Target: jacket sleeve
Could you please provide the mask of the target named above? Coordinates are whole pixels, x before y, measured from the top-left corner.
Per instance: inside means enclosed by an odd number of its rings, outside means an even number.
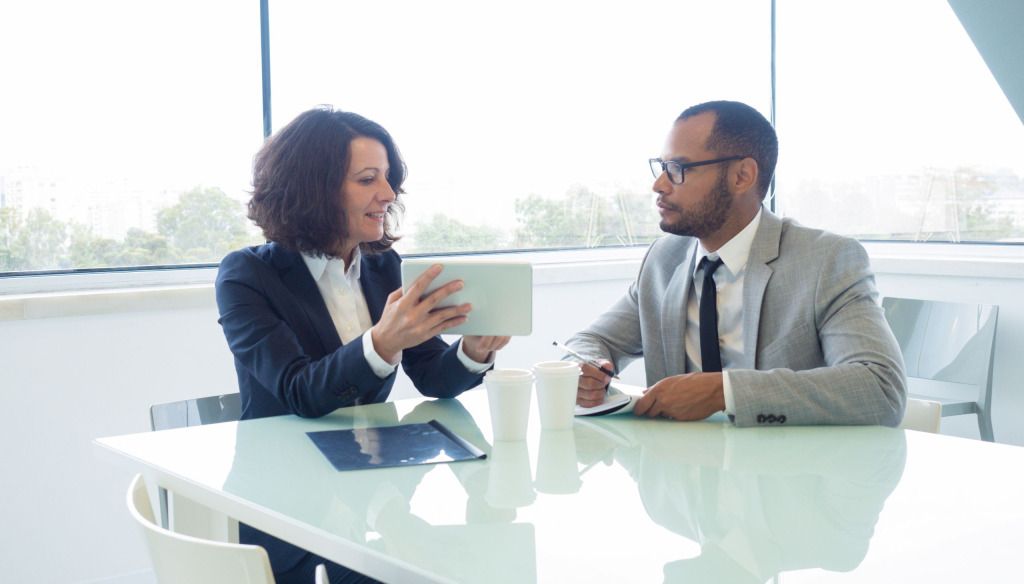
[[[425,396],[439,398],[452,398],[481,383],[483,374],[469,372],[456,355],[460,340],[448,346],[438,335],[421,344],[403,351],[402,367],[419,392]]]
[[[588,325],[584,330],[578,332],[566,341],[566,345],[587,358],[612,361],[615,372],[620,372],[635,360],[644,357],[644,347],[641,323],[640,289],[639,282],[644,276],[653,245],[645,255],[636,279],[632,282],[626,293]]]
[[[840,237],[832,243],[819,266],[813,290],[813,314],[806,324],[758,349],[757,370],[729,370],[729,376],[736,402],[735,423],[739,426],[760,425],[767,418],[778,420],[783,415],[787,424],[898,425],[902,419],[906,396],[906,380],[901,352],[880,308],[866,251],[856,241]],[[823,365],[811,368],[795,367],[804,355],[820,355]],[[777,274],[773,278],[786,279]]]

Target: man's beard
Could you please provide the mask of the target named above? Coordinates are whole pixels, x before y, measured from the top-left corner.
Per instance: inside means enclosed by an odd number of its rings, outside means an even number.
[[[695,210],[688,212],[664,201],[662,203],[680,215],[679,219],[674,223],[670,223],[664,218],[659,225],[664,232],[682,236],[690,236],[703,239],[720,229],[728,218],[733,201],[733,197],[728,193],[727,172],[723,169],[708,195],[707,199]]]

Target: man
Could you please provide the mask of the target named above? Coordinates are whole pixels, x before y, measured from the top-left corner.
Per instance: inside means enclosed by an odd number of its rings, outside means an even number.
[[[778,139],[769,122],[753,108],[738,102],[718,101],[698,105],[685,110],[673,125],[661,158],[651,160],[662,230],[669,234],[652,244],[630,289],[615,305],[567,343],[579,352],[618,372],[635,358],[644,357],[649,388],[633,407],[637,415],[697,421],[723,409],[738,426],[777,424],[872,424],[897,426],[903,418],[906,379],[900,350],[877,303],[877,294],[866,251],[854,240],[802,226],[788,218],[779,218],[761,206],[770,184],[778,154]],[[585,363],[578,390],[578,404],[591,407],[602,402],[610,377]]]

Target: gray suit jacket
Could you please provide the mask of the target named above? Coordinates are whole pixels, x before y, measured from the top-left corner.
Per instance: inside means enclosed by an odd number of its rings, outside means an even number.
[[[803,226],[764,210],[745,268],[743,302],[744,364],[728,371],[736,407],[734,422],[741,426],[775,423],[796,424],[872,424],[896,426],[902,419],[906,396],[906,381],[901,353],[878,304],[873,275],[865,249],[855,240]],[[686,373],[685,344],[686,308],[694,266],[696,238],[667,235],[652,244],[628,293],[584,330],[567,341],[585,355],[612,360],[618,372],[634,359],[644,357],[648,386],[667,377]]]

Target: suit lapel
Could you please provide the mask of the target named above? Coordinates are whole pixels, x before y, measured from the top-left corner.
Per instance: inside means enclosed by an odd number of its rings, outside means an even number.
[[[321,341],[325,354],[335,351],[342,345],[340,338],[318,287],[313,279],[300,254],[288,251],[276,244],[270,244],[275,246],[272,262],[286,288],[293,294],[296,301],[302,308],[308,320],[309,328],[314,331]]]
[[[757,344],[763,299],[767,285],[773,273],[772,268],[768,265],[778,257],[782,225],[782,221],[765,208],[762,213],[762,217],[752,244],[746,267],[743,295],[744,369],[756,369]]]
[[[685,260],[679,263],[667,287],[661,315],[662,323],[678,323],[678,327],[672,326],[661,326],[665,353],[666,369],[668,376],[686,372],[686,352],[685,348],[687,317],[686,309],[693,276],[695,251],[697,242],[695,237],[685,251]]]

